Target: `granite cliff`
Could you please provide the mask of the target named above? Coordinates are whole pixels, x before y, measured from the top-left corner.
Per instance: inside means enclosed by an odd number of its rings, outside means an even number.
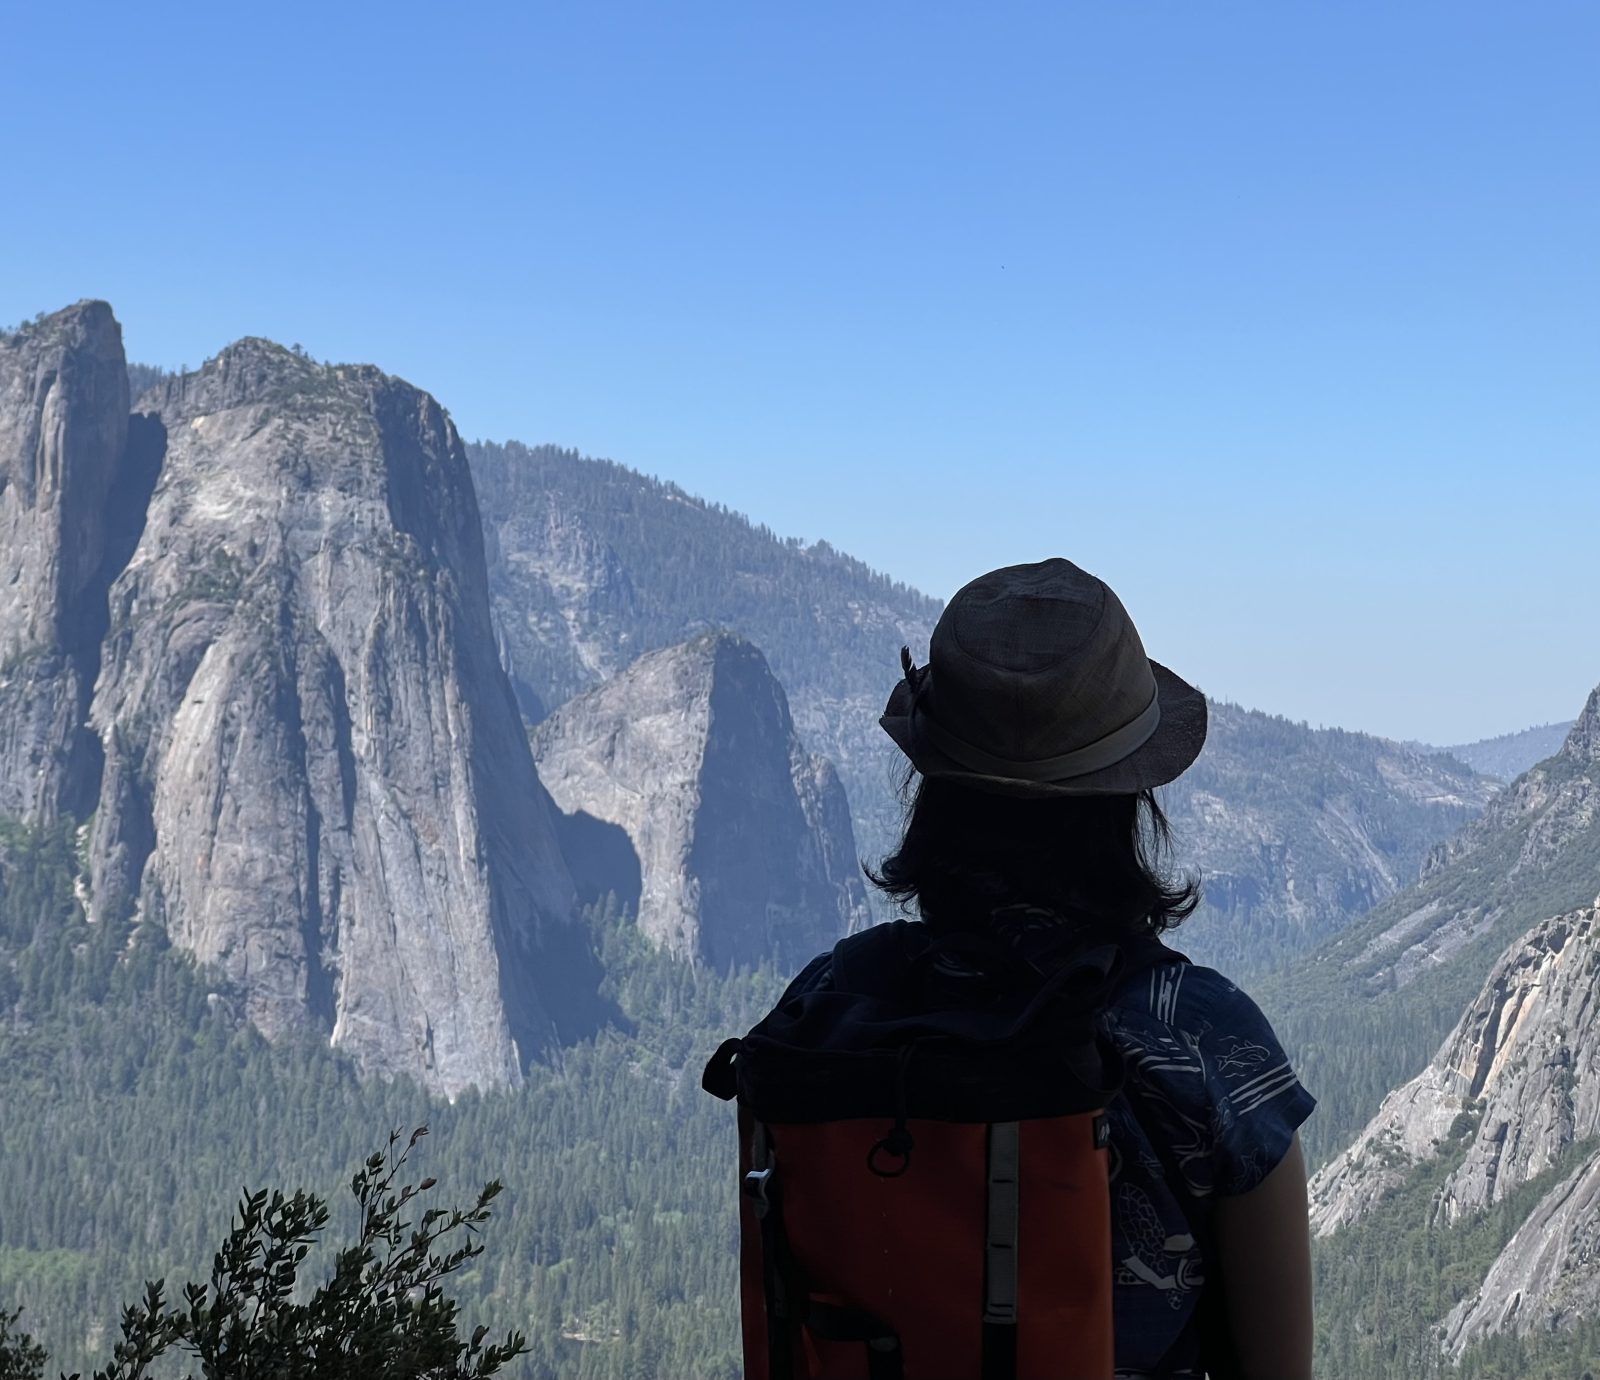
[[[901,815],[889,785],[898,755],[876,722],[898,670],[898,648],[907,643],[922,656],[941,604],[820,543],[784,540],[728,510],[609,462],[586,459],[570,451],[513,444],[469,446],[483,516],[492,595],[508,668],[529,725],[649,651],[673,646],[709,631],[732,629],[761,648],[788,696],[797,730],[807,748],[830,759],[844,782],[863,854],[880,858],[893,839]]]
[[[99,743],[85,726],[105,620],[105,593],[127,522],[137,522],[141,499],[130,479],[150,428],[139,418],[131,451],[128,389],[120,328],[105,303],[84,302],[0,337],[0,813],[46,823],[63,813],[80,817],[92,810],[99,770]]]
[[[1386,1201],[1412,1177],[1437,1165],[1428,1208],[1428,1231],[1445,1233],[1513,1198],[1524,1185],[1557,1176],[1503,1245],[1479,1283],[1439,1324],[1437,1338],[1447,1354],[1458,1359],[1471,1345],[1498,1331],[1551,1332],[1600,1312],[1600,1278],[1593,1266],[1600,1239],[1595,1207],[1600,1198],[1600,1040],[1600,908],[1600,903],[1540,922],[1503,954],[1476,998],[1426,1069],[1390,1095],[1352,1145],[1314,1175],[1310,1188],[1313,1228],[1323,1238],[1385,1210]],[[1452,1242],[1444,1235],[1434,1249],[1448,1252]]]
[[[866,903],[844,791],[828,761],[804,752],[794,729],[784,692],[757,647],[733,634],[715,633],[647,654],[603,683],[570,700],[532,731],[539,772],[561,812],[564,847],[581,890],[594,896],[612,890],[636,914],[639,927],[658,947],[723,969],[775,959],[782,966],[800,963],[866,920]]]
[[[1436,1158],[1454,1137],[1467,1136],[1467,1149],[1434,1198],[1434,1220],[1446,1225],[1501,1201],[1508,1193],[1556,1164],[1567,1147],[1600,1131],[1600,915],[1592,906],[1541,922],[1503,953],[1477,997],[1426,1069],[1390,1095],[1354,1143],[1313,1177],[1312,1224],[1324,1236],[1370,1212],[1418,1166]]]
[[[523,1061],[595,1021],[597,975],[574,916],[574,894],[510,690],[494,649],[478,513],[465,455],[450,420],[429,396],[368,366],[325,367],[263,340],[242,340],[195,373],[164,381],[142,401],[165,430],[166,444],[141,536],[110,588],[103,663],[88,720],[105,753],[90,851],[94,918],[131,911],[240,985],[249,1017],[270,1036],[306,1029],[328,1038],[371,1074],[410,1074],[441,1092],[519,1081]]]
[[[556,448],[485,444],[468,447],[483,513],[492,594],[504,657],[530,725],[647,652],[717,628],[731,628],[761,647],[787,692],[801,742],[834,762],[847,793],[862,857],[876,863],[894,843],[903,813],[894,789],[905,763],[876,724],[907,643],[921,660],[941,604],[866,568],[826,544],[783,539],[724,508],[617,465]],[[1494,785],[1456,762],[1363,734],[1317,729],[1225,704],[1213,704],[1211,740],[1195,769],[1165,795],[1177,829],[1177,862],[1202,871],[1209,899],[1183,938],[1196,955],[1243,970],[1324,940],[1356,916],[1410,884],[1425,854],[1483,807]]]
[[[1431,846],[1478,816],[1494,792],[1492,783],[1457,763],[1379,737],[1336,729],[1317,729],[1231,704],[1212,703],[1207,746],[1193,768],[1160,794],[1174,827],[1178,861],[1201,870],[1205,906],[1182,937],[1192,956],[1232,970],[1247,971],[1265,957],[1279,963],[1328,939],[1350,921],[1404,889],[1414,880]]]
[[[1407,987],[1422,975],[1449,967],[1481,940],[1496,953],[1533,921],[1588,901],[1600,890],[1600,690],[1595,689],[1555,755],[1529,769],[1493,797],[1481,816],[1454,836],[1436,845],[1424,860],[1415,886],[1347,932],[1329,951],[1329,959],[1370,990]]]
[[[1424,1071],[1505,952],[1536,924],[1590,904],[1600,891],[1600,825],[1594,807],[1600,771],[1595,748],[1600,722],[1600,694],[1592,695],[1558,752],[1494,795],[1485,810],[1454,837],[1428,850],[1418,880],[1354,919],[1304,958],[1256,978],[1252,987],[1321,1104],[1307,1132],[1307,1150],[1313,1165],[1351,1144],[1390,1093]]]
[[[1444,1352],[1457,1359],[1473,1344],[1494,1333],[1510,1331],[1523,1335],[1560,1331],[1578,1319],[1600,1316],[1600,1190],[1600,1152],[1595,1152],[1545,1194],[1492,1263],[1480,1286],[1453,1308],[1440,1327]]]

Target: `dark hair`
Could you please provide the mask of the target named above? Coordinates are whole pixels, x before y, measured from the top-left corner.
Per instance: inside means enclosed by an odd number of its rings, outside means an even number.
[[[980,929],[997,907],[1024,903],[1088,920],[1116,938],[1163,933],[1191,915],[1200,898],[1197,878],[1170,879],[1161,867],[1170,849],[1170,826],[1152,791],[1102,796],[1015,797],[983,793],[948,780],[923,777],[911,792],[916,773],[908,775],[903,794],[910,800],[900,847],[867,875],[872,883],[908,910],[914,905],[932,929]]]

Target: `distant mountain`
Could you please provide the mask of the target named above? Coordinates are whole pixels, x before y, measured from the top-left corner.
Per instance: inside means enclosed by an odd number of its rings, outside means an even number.
[[[716,633],[646,655],[604,683],[569,700],[534,730],[533,745],[541,777],[557,805],[564,850],[589,900],[612,891],[658,948],[726,970],[776,959],[781,967],[797,967],[868,918],[845,793],[827,759],[805,754],[793,729],[784,693],[756,646],[730,633]]]
[[[1420,1072],[1477,994],[1483,979],[1510,944],[1536,924],[1593,903],[1600,890],[1600,695],[1597,688],[1555,755],[1531,769],[1495,795],[1481,816],[1429,853],[1417,882],[1353,922],[1314,954],[1264,985],[1257,996],[1281,1019],[1281,1031],[1323,1103],[1309,1133],[1317,1154],[1331,1153],[1353,1139],[1389,1092]]]
[[[1573,720],[1543,725],[1475,742],[1436,749],[1422,749],[1442,753],[1468,765],[1478,772],[1500,781],[1509,782],[1526,770],[1554,754],[1573,725]]]
[[[1161,793],[1175,830],[1177,858],[1202,872],[1204,906],[1180,933],[1180,943],[1190,955],[1231,971],[1246,972],[1283,963],[1329,938],[1348,922],[1412,883],[1429,849],[1478,815],[1492,794],[1492,784],[1463,766],[1380,738],[1334,729],[1316,729],[1230,704],[1211,704],[1208,744],[1193,768]]]
[[[941,604],[819,543],[807,546],[755,526],[742,516],[609,462],[584,459],[571,450],[485,443],[468,447],[483,515],[493,599],[506,662],[529,724],[650,650],[675,645],[708,631],[731,629],[761,649],[786,692],[802,742],[834,763],[848,790],[859,843],[867,856],[880,856],[893,840],[900,817],[891,782],[901,759],[876,723],[899,672],[899,648],[907,643],[922,657]]]
[[[899,671],[898,650],[907,643],[920,661],[941,605],[831,549],[780,538],[735,513],[608,461],[585,459],[574,451],[509,443],[469,445],[485,526],[490,580],[504,657],[529,724],[651,649],[677,644],[709,629],[729,628],[761,648],[787,693],[801,741],[833,762],[846,786],[860,852],[875,863],[896,841],[903,812],[895,791],[906,765],[876,722]],[[1268,966],[1319,942],[1355,915],[1410,883],[1426,851],[1481,809],[1493,786],[1462,766],[1366,735],[1318,729],[1226,705],[1213,705],[1211,737],[1198,765],[1165,794],[1178,832],[1178,861],[1204,873],[1209,902],[1183,935],[1195,954],[1245,970]]]

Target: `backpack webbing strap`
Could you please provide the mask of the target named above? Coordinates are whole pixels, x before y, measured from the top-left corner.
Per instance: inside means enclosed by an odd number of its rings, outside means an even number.
[[[745,1177],[744,1190],[749,1197],[759,1222],[762,1241],[762,1265],[768,1349],[768,1380],[791,1380],[793,1373],[793,1340],[791,1302],[786,1274],[787,1260],[774,1158],[767,1129],[763,1123],[756,1122],[753,1130],[752,1169]]]
[[[994,1123],[988,1127],[987,1214],[985,1288],[983,1319],[982,1380],[1015,1380],[1017,1360],[1017,1255],[1019,1231],[1020,1128],[1017,1122]]]
[[[805,1326],[815,1336],[826,1341],[864,1343],[866,1347],[868,1380],[903,1380],[904,1360],[899,1337],[889,1325],[864,1310],[811,1301],[806,1309]]]

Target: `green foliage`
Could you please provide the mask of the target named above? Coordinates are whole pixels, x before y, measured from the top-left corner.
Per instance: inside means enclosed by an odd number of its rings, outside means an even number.
[[[783,978],[771,968],[726,976],[655,954],[612,898],[590,916],[607,973],[606,989],[629,1023],[562,1052],[558,1067],[530,1069],[525,1087],[437,1102],[406,1081],[360,1083],[342,1059],[317,1042],[268,1044],[238,1020],[240,994],[166,947],[157,935],[87,925],[74,901],[75,831],[67,823],[42,831],[0,826],[0,1036],[0,1302],[25,1306],[29,1327],[61,1365],[88,1373],[113,1345],[119,1309],[151,1275],[194,1279],[214,1256],[214,1225],[242,1182],[330,1182],[365,1151],[368,1127],[428,1123],[429,1172],[448,1182],[504,1181],[492,1231],[454,1277],[462,1335],[494,1318],[526,1330],[526,1349],[501,1371],[517,1380],[617,1380],[668,1375],[730,1380],[739,1373],[732,1112],[699,1092],[699,1067],[721,1037],[746,1028],[775,997]],[[1320,1374],[1353,1380],[1436,1374],[1431,1329],[1470,1290],[1550,1179],[1521,1189],[1489,1214],[1449,1228],[1431,1224],[1431,1196],[1476,1120],[1465,1112],[1437,1165],[1419,1172],[1367,1222],[1316,1246]],[[1421,1050],[1429,1021],[1455,1020],[1439,994],[1440,1008],[1324,1002],[1310,1028],[1293,1002],[1265,1006],[1283,1026],[1327,1033],[1306,1080],[1326,1108],[1387,1092],[1397,1031]],[[1583,1324],[1548,1338],[1497,1337],[1467,1353],[1461,1380],[1577,1380],[1583,1358],[1600,1354],[1600,1325]],[[302,1210],[260,1201],[262,1252],[288,1228],[270,1214]],[[359,1232],[334,1206],[329,1232]],[[338,1266],[314,1245],[305,1265]],[[1383,1038],[1368,1022],[1381,1006]]]
[[[527,1353],[505,1366],[505,1376],[605,1380],[674,1375],[733,1379],[739,1369],[732,1111],[699,1091],[699,1070],[720,1037],[747,1028],[775,997],[782,978],[772,969],[725,976],[656,955],[613,903],[592,916],[608,970],[608,989],[630,1024],[562,1052],[559,1066],[531,1068],[525,1087],[437,1102],[407,1081],[359,1083],[346,1061],[317,1042],[269,1044],[238,1020],[241,996],[146,932],[120,931],[102,940],[70,902],[73,830],[11,831],[0,901],[0,975],[16,985],[0,1010],[0,1301],[18,1305],[59,1366],[89,1374],[111,1348],[122,1303],[141,1294],[146,1277],[203,1278],[219,1216],[237,1197],[239,1183],[328,1183],[365,1152],[371,1126],[429,1124],[428,1171],[444,1182],[505,1182],[483,1250],[455,1276],[463,1329],[505,1318],[526,1332]],[[28,859],[26,888],[11,885],[14,860]]]
[[[305,1300],[296,1299],[301,1267],[329,1218],[323,1201],[302,1191],[247,1194],[240,1202],[232,1232],[214,1258],[209,1284],[188,1284],[181,1308],[167,1305],[162,1281],[147,1283],[141,1303],[126,1308],[112,1363],[95,1373],[95,1380],[144,1380],[155,1360],[176,1349],[199,1361],[203,1375],[240,1380],[471,1380],[492,1375],[527,1349],[520,1333],[486,1346],[487,1325],[480,1325],[466,1341],[457,1334],[459,1306],[445,1295],[441,1281],[484,1252],[482,1243],[470,1238],[486,1220],[500,1184],[488,1183],[471,1209],[428,1208],[413,1223],[404,1216],[415,1200],[436,1185],[433,1178],[395,1188],[401,1169],[426,1128],[419,1128],[398,1154],[399,1132],[392,1133],[386,1150],[373,1153],[351,1182],[361,1221],[357,1243],[338,1253],[331,1278]],[[469,1234],[465,1242],[436,1253],[442,1239],[458,1231]]]
[[[1476,1290],[1492,1262],[1543,1195],[1596,1151],[1594,1140],[1569,1146],[1554,1166],[1483,1212],[1449,1226],[1435,1220],[1436,1194],[1466,1152],[1467,1140],[1454,1138],[1439,1158],[1416,1171],[1400,1189],[1358,1225],[1315,1243],[1313,1258],[1318,1323],[1316,1373],[1344,1380],[1428,1380],[1449,1376],[1464,1380],[1578,1380],[1585,1359],[1600,1354],[1600,1318],[1544,1337],[1499,1336],[1469,1350],[1456,1369],[1442,1356],[1437,1329],[1453,1307]]]
[[[0,1309],[0,1380],[40,1380],[47,1355],[43,1347],[34,1342],[28,1334],[17,1328],[21,1309],[8,1314]]]

